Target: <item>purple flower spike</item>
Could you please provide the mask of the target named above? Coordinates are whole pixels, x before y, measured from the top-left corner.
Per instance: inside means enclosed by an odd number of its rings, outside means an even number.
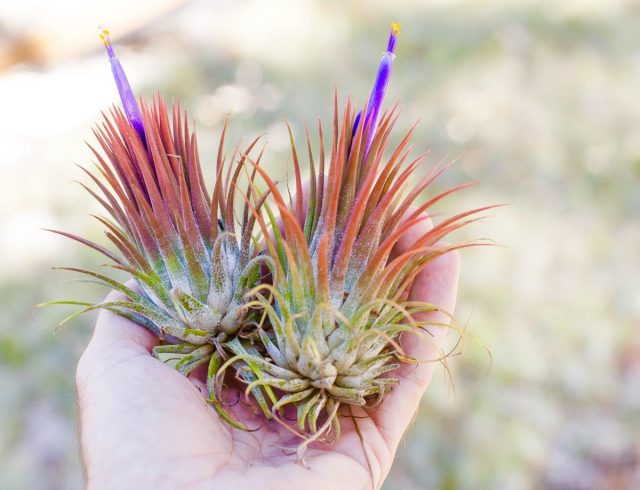
[[[114,51],[110,38],[108,29],[102,28],[100,32],[100,36],[105,46],[111,66],[114,79],[121,98],[125,113],[130,123],[140,137],[142,142],[146,147],[146,142],[145,133],[142,115],[133,92],[121,64]]]
[[[400,25],[392,22],[391,31],[387,46],[387,50],[383,55],[381,59],[376,77],[367,108],[365,120],[367,135],[365,150],[365,159],[377,129],[379,121],[380,111],[384,97],[389,81],[392,67],[395,56],[394,52],[396,43],[400,30]]]

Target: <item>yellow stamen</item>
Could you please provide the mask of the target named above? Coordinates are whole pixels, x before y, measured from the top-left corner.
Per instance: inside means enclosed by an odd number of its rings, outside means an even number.
[[[391,30],[393,35],[399,35],[401,27],[402,26],[398,23],[392,23],[391,26]]]
[[[99,36],[106,47],[110,44],[110,33],[108,29],[101,26],[98,26],[99,31],[100,29]]]

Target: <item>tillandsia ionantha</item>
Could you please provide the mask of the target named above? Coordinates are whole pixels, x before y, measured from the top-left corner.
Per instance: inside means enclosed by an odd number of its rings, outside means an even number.
[[[429,343],[429,327],[451,327],[419,320],[420,313],[440,310],[437,305],[409,300],[407,293],[414,279],[428,263],[443,254],[475,243],[439,246],[441,238],[475,220],[486,207],[460,213],[437,224],[400,255],[393,249],[406,232],[425,219],[425,212],[443,198],[471,184],[462,184],[420,203],[420,196],[447,168],[439,163],[414,183],[413,176],[423,166],[424,155],[410,158],[413,129],[390,151],[391,135],[399,115],[397,106],[383,112],[383,102],[395,56],[399,25],[393,24],[370,96],[358,114],[350,100],[341,112],[335,94],[332,138],[326,153],[322,123],[318,124],[319,153],[314,155],[308,131],[306,136],[309,170],[308,184],[303,184],[303,171],[290,128],[291,154],[296,177],[294,193],[287,198],[260,165],[263,152],[252,157],[258,138],[243,151],[234,153],[229,163],[224,156],[225,124],[219,143],[213,192],[208,192],[200,163],[195,135],[189,128],[187,116],[176,102],[170,112],[159,95],[150,103],[136,100],[105,29],[101,32],[124,109],[114,107],[93,132],[102,151],[91,148],[97,161],[95,171],[85,170],[99,191],[85,187],[106,210],[110,218],[97,217],[116,251],[70,233],[57,231],[102,253],[112,261],[108,266],[129,273],[133,283],[121,283],[102,273],[76,268],[64,268],[90,276],[90,280],[124,293],[128,300],[97,303],[54,301],[86,307],[68,318],[97,309],[106,309],[130,319],[151,330],[162,340],[152,354],[187,374],[200,365],[208,363],[207,382],[209,400],[225,420],[238,429],[249,430],[224,409],[224,388],[239,380],[265,419],[275,419],[301,438],[299,457],[310,442],[331,442],[340,436],[340,418],[354,406],[374,407],[398,380],[392,373],[403,363],[421,362],[404,354],[399,342],[400,335],[414,334]]]
[[[439,311],[438,305],[406,299],[414,278],[431,261],[440,255],[477,243],[437,246],[443,237],[473,221],[486,207],[464,212],[442,221],[417,239],[405,253],[393,256],[394,247],[403,234],[425,218],[424,212],[443,198],[472,184],[464,184],[441,193],[420,204],[418,198],[446,170],[444,164],[436,165],[415,184],[411,179],[423,163],[424,155],[410,159],[413,128],[386,158],[392,130],[398,118],[397,106],[383,113],[381,108],[391,72],[399,26],[393,23],[386,51],[382,57],[372,91],[363,109],[357,113],[349,100],[341,114],[335,97],[332,141],[326,165],[323,131],[319,125],[319,158],[315,158],[307,132],[307,146],[310,174],[308,185],[302,184],[300,159],[291,137],[291,150],[296,179],[294,198],[286,199],[266,172],[255,166],[271,193],[271,199],[263,205],[267,218],[258,210],[254,211],[272,261],[271,281],[255,286],[249,306],[264,312],[267,319],[258,330],[261,344],[255,354],[238,352],[221,366],[217,374],[220,382],[229,366],[253,374],[253,382],[245,376],[247,395],[260,393],[272,402],[265,416],[280,421],[303,440],[297,451],[300,457],[308,444],[314,441],[330,442],[340,435],[341,407],[377,405],[398,380],[392,373],[403,363],[421,362],[405,355],[398,341],[400,334],[414,334],[429,342],[427,327],[450,327],[414,319],[422,312]],[[273,219],[280,216],[280,227]]]
[[[253,312],[245,307],[245,293],[261,282],[262,263],[272,259],[261,253],[253,232],[256,219],[253,212],[261,203],[244,204],[240,222],[236,223],[236,208],[238,192],[245,162],[258,140],[254,140],[244,152],[235,153],[230,164],[224,158],[225,123],[218,150],[215,183],[211,194],[207,191],[198,154],[196,135],[190,130],[186,112],[181,111],[179,101],[169,112],[164,101],[158,96],[149,104],[142,100],[138,103],[113,48],[107,29],[101,32],[124,110],[114,107],[93,132],[102,152],[90,146],[97,162],[95,171],[83,169],[98,188],[97,192],[86,186],[87,191],[107,210],[108,218],[98,216],[115,251],[67,232],[55,231],[99,251],[112,261],[108,266],[129,273],[134,285],[119,282],[102,273],[76,268],[61,268],[88,275],[91,281],[122,292],[129,300],[93,304],[74,301],[61,301],[53,303],[87,306],[62,322],[94,309],[106,309],[137,322],[159,336],[163,343],[152,350],[155,356],[172,364],[185,375],[199,365],[209,362],[214,353],[223,351],[221,344],[235,336],[254,321]],[[256,170],[244,176],[248,181],[244,196],[249,194]]]

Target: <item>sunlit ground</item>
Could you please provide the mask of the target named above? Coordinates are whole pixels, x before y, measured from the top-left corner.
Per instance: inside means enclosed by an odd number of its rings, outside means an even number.
[[[98,265],[101,259],[69,241],[43,232],[40,228],[61,228],[105,242],[99,226],[86,215],[100,210],[73,180],[84,178],[74,163],[89,163],[90,125],[118,98],[94,27],[108,21],[131,80],[138,93],[180,97],[188,106],[198,129],[203,162],[211,163],[223,116],[233,112],[230,141],[247,142],[258,133],[266,134],[270,172],[285,179],[289,168],[284,120],[289,121],[301,141],[304,122],[330,121],[333,86],[362,103],[368,92],[391,20],[403,23],[388,101],[403,104],[396,139],[417,120],[416,151],[430,149],[433,164],[443,158],[457,161],[437,188],[477,179],[481,183],[439,207],[444,214],[490,203],[510,203],[456,237],[460,239],[487,237],[504,246],[464,252],[457,318],[469,327],[464,353],[451,360],[454,387],[439,370],[384,488],[391,489],[522,489],[548,487],[560,489],[640,488],[640,94],[640,3],[636,1],[350,1],[234,1],[94,2],[57,2],[5,0],[0,8],[0,305],[0,488],[81,488],[82,482],[75,437],[74,370],[95,318],[88,316],[56,330],[54,325],[72,309],[30,310],[33,304],[52,299],[98,299],[106,293],[91,286],[65,283],[74,277],[48,268],[54,265]]]

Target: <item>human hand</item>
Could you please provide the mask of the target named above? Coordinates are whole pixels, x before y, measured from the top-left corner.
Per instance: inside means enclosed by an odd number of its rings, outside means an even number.
[[[390,468],[400,440],[414,416],[420,400],[430,381],[437,363],[429,362],[417,365],[403,365],[399,370],[400,383],[387,394],[379,407],[369,410],[370,417],[357,419],[363,443],[351,421],[344,420],[341,438],[332,445],[311,444],[306,452],[304,465],[282,451],[284,445],[292,446],[290,433],[277,424],[264,424],[256,432],[242,432],[226,425],[202,395],[203,383],[195,376],[186,377],[151,356],[150,352],[159,340],[143,327],[107,311],[101,311],[93,336],[78,365],[77,379],[81,448],[89,489],[198,489],[214,488],[237,489],[337,489],[362,490],[380,487]],[[435,259],[416,277],[410,293],[410,299],[431,302],[446,311],[454,311],[460,258],[455,251]],[[403,335],[401,343],[406,355],[423,360],[438,360],[447,327],[430,328],[433,340],[429,343],[414,335]],[[401,253],[432,225],[428,219],[407,231],[397,244],[396,253]],[[232,410],[235,417],[249,427],[256,426],[256,417],[238,403]],[[442,312],[416,315],[416,320],[448,323],[448,319]],[[111,292],[109,300],[123,299],[121,293]],[[360,407],[353,415],[364,415]]]

